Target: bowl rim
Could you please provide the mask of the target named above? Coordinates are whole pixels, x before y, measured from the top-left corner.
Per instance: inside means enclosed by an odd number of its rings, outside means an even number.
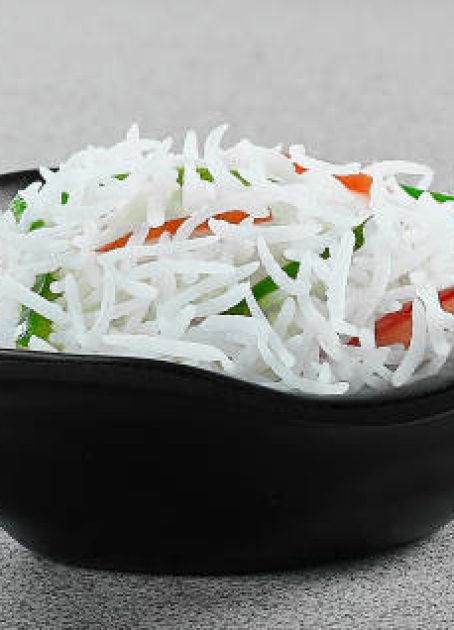
[[[217,393],[227,397],[234,396],[238,403],[271,409],[293,424],[306,424],[314,426],[372,427],[376,426],[387,427],[424,422],[435,419],[454,409],[454,382],[445,383],[431,389],[421,388],[416,391],[410,386],[405,386],[398,390],[390,390],[378,395],[359,397],[339,395],[325,396],[311,395],[296,391],[283,391],[244,380],[227,374],[165,360],[113,355],[56,353],[15,349],[0,349],[0,385],[13,381],[25,381],[48,382],[55,386],[60,382],[103,387],[116,386],[126,389],[153,389],[153,376],[159,377],[159,388],[175,394],[176,386],[190,386],[191,395],[196,395],[196,388],[207,389],[217,388]]]

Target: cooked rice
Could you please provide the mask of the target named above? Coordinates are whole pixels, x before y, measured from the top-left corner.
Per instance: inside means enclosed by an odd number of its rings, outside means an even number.
[[[40,171],[44,183],[34,183],[18,193],[28,205],[18,223],[5,207],[0,218],[0,346],[13,349],[24,330],[23,313],[25,307],[52,321],[52,331],[46,339],[32,334],[27,349],[35,351],[132,356],[173,361],[212,370],[279,389],[322,395],[399,387],[438,372],[450,357],[454,340],[454,316],[440,308],[437,291],[454,284],[454,202],[436,203],[428,192],[412,199],[398,184],[398,175],[420,176],[419,185],[426,191],[433,180],[430,167],[403,161],[387,161],[363,167],[359,164],[333,165],[308,156],[301,145],[290,146],[288,157],[280,147],[264,148],[243,140],[225,151],[220,145],[227,126],[216,127],[207,137],[202,153],[194,130],[187,133],[181,153],[172,152],[170,139],[159,141],[140,138],[137,126],[133,126],[123,141],[109,148],[90,147],[72,156],[55,172],[43,167]],[[413,300],[411,345],[376,348],[374,322],[383,314],[398,309],[408,300]],[[373,177],[370,197],[349,191],[333,176],[364,172]],[[33,290],[38,275],[49,273],[56,275],[51,290],[62,294],[52,302]],[[149,229],[181,217],[188,217],[171,237],[167,232],[151,243],[145,243]],[[268,275],[279,289],[261,303],[254,296],[251,286]],[[102,253],[96,249],[128,233],[132,235],[124,247]],[[247,213],[242,223],[232,224],[215,216],[234,209]],[[363,246],[355,251],[354,228],[365,221]],[[295,278],[281,268],[292,260],[302,263]],[[250,315],[227,314],[228,309],[240,303],[247,305]],[[295,173],[292,161],[310,170],[301,175]],[[43,220],[46,225],[29,233],[31,223]],[[358,336],[361,345],[347,345],[349,336]],[[208,169],[213,178],[200,178],[199,168]],[[180,168],[184,168],[184,183],[176,181]],[[208,220],[208,231],[193,232]],[[272,222],[254,224],[272,213]],[[319,256],[329,247],[329,258]]]

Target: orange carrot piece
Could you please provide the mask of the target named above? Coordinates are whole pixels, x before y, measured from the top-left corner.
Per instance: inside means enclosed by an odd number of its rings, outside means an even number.
[[[185,217],[177,219],[170,220],[163,224],[163,225],[156,228],[150,228],[147,235],[146,240],[147,242],[157,238],[166,231],[173,235],[185,220]],[[104,245],[98,248],[97,251],[103,253],[115,249],[123,247],[128,241],[132,234],[132,232],[128,232],[128,233],[115,240]]]
[[[377,348],[378,347],[401,343],[408,349],[411,340],[412,326],[412,303],[407,301],[399,311],[386,314],[377,320],[375,324],[375,335]],[[441,307],[446,311],[454,314],[454,287],[450,287],[439,292],[439,299]],[[359,338],[353,337],[347,343],[349,345],[360,346]]]
[[[372,182],[372,178],[370,176],[363,173],[357,173],[359,174],[344,175],[340,175],[336,177],[345,187],[354,192],[362,194],[369,194]]]
[[[167,221],[159,227],[149,229],[146,239],[146,243],[155,240],[165,232],[174,235],[180,226],[185,221],[187,217],[183,217]],[[245,211],[233,210],[217,214],[214,218],[226,221],[233,224],[238,224],[249,215]],[[128,233],[111,242],[108,243],[98,248],[97,252],[103,253],[115,249],[123,247],[128,241],[132,233]],[[197,226],[195,232],[203,232],[208,230],[208,220]],[[254,223],[269,222],[272,218],[271,214],[267,217],[254,219]]]
[[[293,164],[295,172],[298,174],[302,174],[302,173],[306,172],[307,169],[301,166],[295,162]],[[288,157],[290,157],[289,155]]]
[[[354,192],[362,194],[369,194],[372,182],[372,178],[370,176],[363,173],[356,174],[346,175],[341,175],[335,176],[345,187]],[[297,174],[303,174],[307,169],[303,167],[296,163],[293,163],[294,169]]]
[[[128,233],[111,242],[108,243],[97,248],[96,251],[102,253],[107,252],[111,250],[123,247],[128,241],[132,234],[133,233],[129,232]]]
[[[249,216],[248,213],[238,210],[232,210],[216,215],[214,218],[228,222],[232,224],[238,224],[247,217]],[[261,223],[270,221],[272,218],[271,213],[269,216],[261,218],[255,218],[253,223]],[[208,230],[208,220],[196,227],[196,231],[203,231]]]

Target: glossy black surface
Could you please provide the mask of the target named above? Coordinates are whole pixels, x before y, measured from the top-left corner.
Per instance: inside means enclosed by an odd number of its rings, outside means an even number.
[[[218,573],[289,567],[367,553],[416,540],[452,518],[454,506],[454,387],[447,381],[371,399],[319,399],[276,392],[201,370],[155,361],[0,351],[0,524],[15,538],[37,553],[68,563],[114,569],[183,573]],[[37,174],[32,172],[0,177],[1,204]]]

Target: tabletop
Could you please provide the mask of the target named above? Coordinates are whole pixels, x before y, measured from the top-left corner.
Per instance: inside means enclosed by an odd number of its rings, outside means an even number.
[[[138,123],[144,135],[161,138],[170,134],[180,144],[184,130],[191,126],[203,136],[214,124],[229,122],[228,142],[247,137],[264,145],[303,143],[311,154],[331,161],[362,161],[399,158],[428,163],[436,170],[435,189],[453,192],[454,127],[452,121],[454,90],[452,25],[454,10],[452,1],[392,0],[380,2],[314,0],[260,1],[145,0],[105,2],[44,0],[38,3],[16,3],[0,0],[0,172],[56,164],[87,143],[106,145],[119,140],[133,121]],[[454,588],[453,583],[454,527],[450,524],[420,543],[365,559],[297,571],[221,577],[150,576],[100,572],[69,568],[37,558],[0,531],[0,627],[5,629],[250,628],[448,628],[454,626]]]

